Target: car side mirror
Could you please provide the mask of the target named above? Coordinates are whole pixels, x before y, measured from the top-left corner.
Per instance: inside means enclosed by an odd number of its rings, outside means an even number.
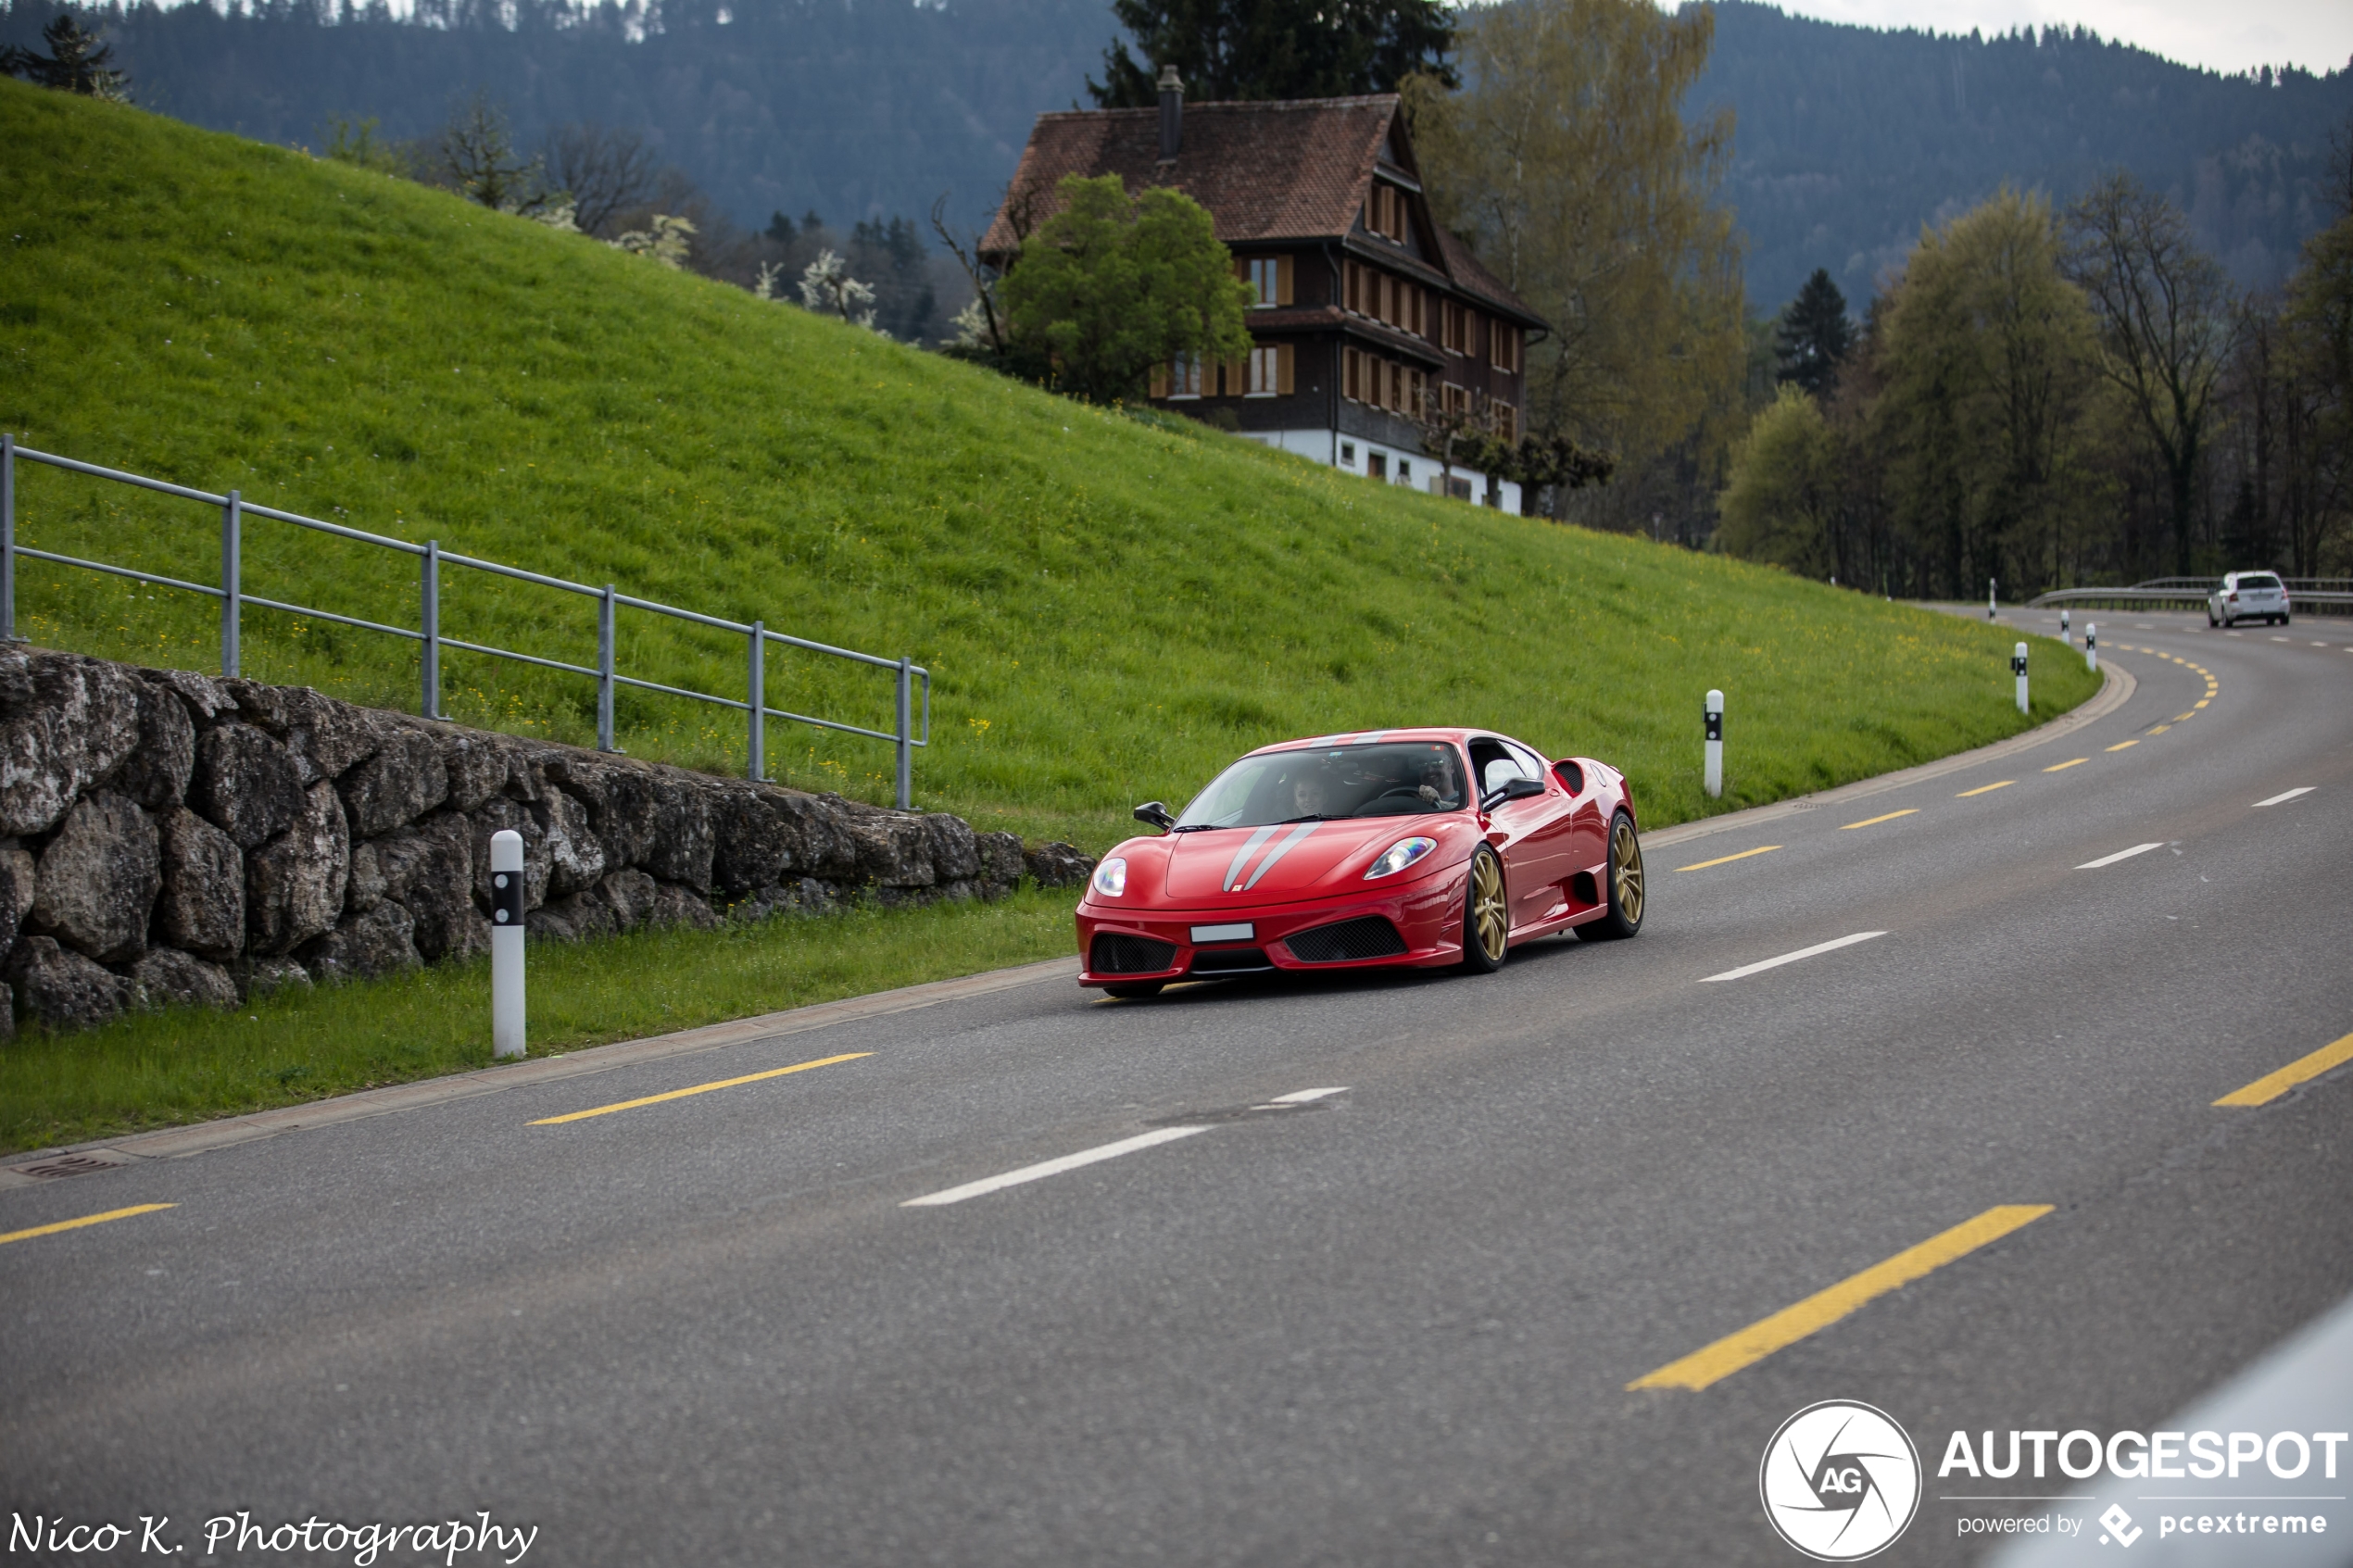
[[[1519,776],[1507,781],[1498,788],[1488,793],[1481,802],[1481,809],[1490,809],[1495,805],[1542,795],[1545,786],[1539,781]]]
[[[1163,802],[1151,801],[1137,806],[1133,811],[1134,818],[1164,833],[1172,832],[1176,822]]]

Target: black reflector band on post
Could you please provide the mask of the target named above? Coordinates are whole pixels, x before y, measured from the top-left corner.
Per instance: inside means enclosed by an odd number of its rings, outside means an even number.
[[[1708,712],[1704,714],[1706,739],[1720,741],[1723,737],[1723,715],[1719,712]]]
[[[491,920],[494,926],[522,926],[524,922],[524,877],[522,873],[500,872],[493,874]]]

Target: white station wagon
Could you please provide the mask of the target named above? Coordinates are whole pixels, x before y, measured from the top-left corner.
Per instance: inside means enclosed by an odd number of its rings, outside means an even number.
[[[2219,589],[2208,596],[2208,625],[2229,627],[2243,620],[2286,625],[2290,623],[2290,598],[2277,575],[2268,571],[2226,573]]]

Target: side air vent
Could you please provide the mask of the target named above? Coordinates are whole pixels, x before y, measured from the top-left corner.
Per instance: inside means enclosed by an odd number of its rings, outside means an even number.
[[[1124,934],[1105,933],[1096,935],[1090,950],[1089,970],[1096,973],[1147,973],[1165,971],[1173,966],[1176,947],[1172,944]]]
[[[1303,963],[1333,963],[1399,955],[1409,951],[1406,944],[1390,922],[1378,916],[1367,916],[1292,935],[1285,940],[1294,957]]]

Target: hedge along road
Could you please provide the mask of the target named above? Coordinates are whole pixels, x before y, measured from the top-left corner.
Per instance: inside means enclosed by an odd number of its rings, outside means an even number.
[[[493,1520],[542,1526],[535,1559],[566,1562],[1784,1562],[1756,1500],[1757,1459],[1779,1424],[1817,1399],[1864,1399],[1906,1424],[1932,1465],[1948,1429],[2148,1428],[2353,1288],[2343,1233],[2353,1086],[2324,1067],[2256,1103],[2215,1104],[2353,1033],[2343,935],[2353,914],[2353,734],[2340,647],[2224,639],[2178,616],[2105,630],[2103,655],[2138,678],[2130,701],[2067,735],[1932,777],[1652,847],[1650,925],[1635,942],[1523,948],[1496,977],[1209,985],[1115,1003],[1053,978],[800,1030],[0,1193],[0,1306],[10,1321],[0,1480],[11,1506],[89,1520],[170,1513],[174,1531],[242,1509],[258,1520]],[[1919,1516],[1888,1562],[1959,1562],[1972,1548],[1931,1474]]]

